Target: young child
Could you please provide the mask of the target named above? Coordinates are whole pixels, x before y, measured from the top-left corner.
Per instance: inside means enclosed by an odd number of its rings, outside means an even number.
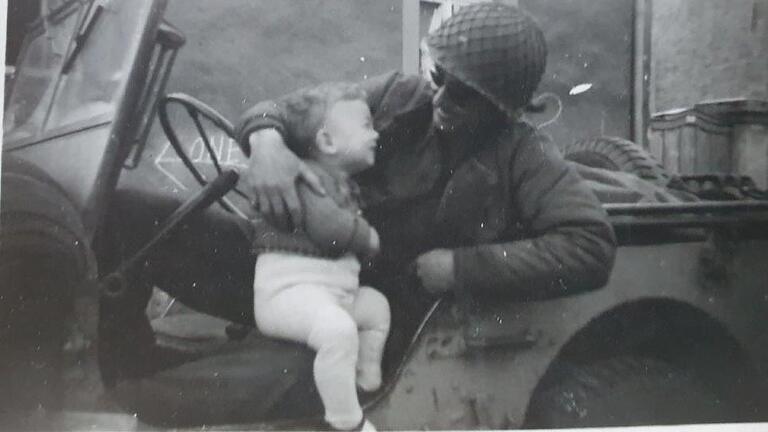
[[[360,261],[371,257],[379,251],[379,235],[360,215],[356,194],[357,188],[349,177],[373,165],[378,134],[373,128],[365,93],[354,84],[331,83],[307,92],[301,92],[287,102],[286,109],[300,114],[304,124],[298,125],[293,147],[321,179],[327,194],[321,197],[305,186],[298,186],[304,212],[304,224],[290,231],[278,229],[265,221],[255,221],[253,246],[258,256],[255,266],[254,289],[254,314],[258,328],[265,335],[305,343],[317,352],[314,364],[314,379],[325,409],[325,420],[334,428],[341,430],[376,430],[364,417],[357,397],[356,386],[365,391],[375,391],[381,384],[381,359],[390,324],[390,313],[387,298],[372,288],[359,286]]]

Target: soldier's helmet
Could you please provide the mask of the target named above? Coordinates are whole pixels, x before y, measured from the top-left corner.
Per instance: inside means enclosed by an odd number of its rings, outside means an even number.
[[[546,65],[547,48],[543,32],[531,17],[514,6],[502,3],[485,2],[472,4],[462,7],[427,37],[427,43],[430,55],[436,65],[485,96],[503,111],[511,115],[528,103],[542,78]]]

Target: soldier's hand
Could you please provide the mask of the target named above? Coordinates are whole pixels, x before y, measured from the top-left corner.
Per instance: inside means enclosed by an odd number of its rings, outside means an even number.
[[[452,289],[455,283],[454,270],[454,262],[453,251],[446,249],[434,249],[419,256],[415,261],[416,269],[416,274],[424,289],[431,294],[436,295],[442,294]]]
[[[252,133],[249,137],[249,142],[251,146],[251,153],[247,175],[245,177],[247,190],[253,198],[252,204],[254,209],[274,223],[281,227],[299,226],[303,220],[303,209],[296,190],[297,180],[306,182],[314,191],[321,195],[325,193],[319,178],[292,152],[288,149],[280,133],[273,129],[264,129]]]

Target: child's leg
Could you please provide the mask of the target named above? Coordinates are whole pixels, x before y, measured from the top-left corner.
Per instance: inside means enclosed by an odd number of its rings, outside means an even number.
[[[353,315],[358,325],[359,331],[359,350],[357,366],[357,385],[365,391],[373,391],[379,388],[381,384],[381,363],[384,346],[389,332],[390,322],[390,311],[388,302],[385,296],[375,289],[368,287],[361,287],[357,294],[353,308]]]
[[[351,429],[360,423],[363,415],[357,396],[355,385],[355,366],[357,361],[358,345],[357,326],[348,312],[338,305],[338,301],[325,286],[300,285],[282,290],[270,297],[257,299],[254,308],[256,322],[260,331],[266,335],[306,343],[317,352],[314,363],[314,375],[317,388],[325,408],[325,420],[337,429]]]

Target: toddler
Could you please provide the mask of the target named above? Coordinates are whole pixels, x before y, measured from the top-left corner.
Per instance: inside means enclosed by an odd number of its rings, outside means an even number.
[[[304,185],[297,187],[304,211],[304,222],[292,230],[279,229],[263,220],[254,221],[253,245],[258,257],[255,265],[254,288],[254,311],[256,324],[263,334],[306,344],[316,351],[313,370],[315,382],[325,409],[325,419],[333,428],[341,430],[376,430],[364,417],[357,396],[356,386],[365,391],[375,391],[381,384],[381,359],[390,324],[390,313],[387,298],[372,288],[359,286],[360,263],[372,257],[379,251],[379,235],[361,216],[356,185],[349,177],[373,165],[378,134],[372,127],[372,119],[364,91],[353,84],[330,83],[309,91],[297,93],[286,102],[286,110],[297,113],[304,123],[296,126],[293,146],[307,164],[321,178],[327,196],[320,196]]]

